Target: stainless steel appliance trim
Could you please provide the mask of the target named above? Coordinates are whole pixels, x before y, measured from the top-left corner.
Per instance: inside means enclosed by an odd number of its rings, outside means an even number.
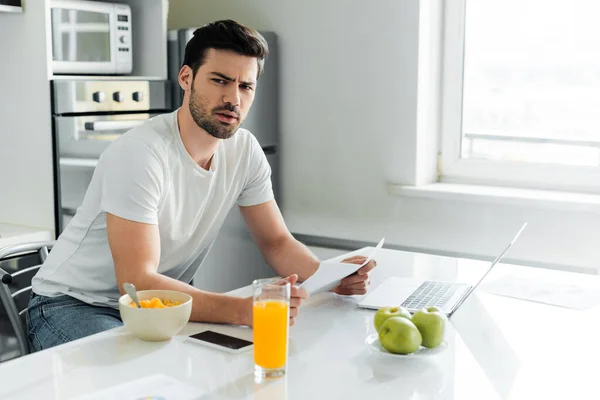
[[[131,80],[53,80],[52,84],[53,94],[53,113],[59,115],[104,112],[129,112],[171,109],[170,82],[166,80],[147,81]]]

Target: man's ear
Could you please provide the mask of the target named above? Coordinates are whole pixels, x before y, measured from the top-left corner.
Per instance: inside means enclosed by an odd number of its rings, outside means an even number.
[[[180,69],[180,71],[178,75],[178,81],[180,85],[181,88],[185,91],[189,90],[191,87],[193,79],[193,72],[192,70],[189,66],[185,65]]]

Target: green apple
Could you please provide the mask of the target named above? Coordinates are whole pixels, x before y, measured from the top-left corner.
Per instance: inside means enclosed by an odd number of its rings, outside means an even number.
[[[395,317],[401,317],[406,318],[410,320],[411,319],[411,315],[409,311],[403,307],[399,306],[390,306],[388,307],[383,307],[377,311],[374,317],[374,325],[377,332],[379,332],[379,330],[383,324],[388,318]]]
[[[391,353],[402,354],[409,354],[414,352],[419,349],[422,341],[421,335],[417,327],[409,319],[402,317],[391,317],[386,320],[380,328],[378,335],[381,344],[385,349]]]
[[[412,321],[419,330],[422,336],[422,345],[429,348],[434,348],[440,345],[444,338],[446,319],[445,313],[444,315],[438,307],[429,307],[416,311],[412,317]]]

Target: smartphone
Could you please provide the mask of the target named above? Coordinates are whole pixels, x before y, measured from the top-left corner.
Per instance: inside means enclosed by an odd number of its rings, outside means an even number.
[[[253,343],[250,341],[209,330],[207,330],[196,334],[188,336],[187,340],[193,342],[224,351],[235,354],[247,351],[253,348]]]

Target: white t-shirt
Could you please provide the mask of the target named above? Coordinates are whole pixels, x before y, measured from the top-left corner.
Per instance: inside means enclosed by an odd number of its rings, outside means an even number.
[[[158,272],[166,276],[189,283],[196,273],[211,246],[229,211],[234,205],[249,206],[264,203],[274,198],[271,183],[271,170],[259,143],[249,131],[240,128],[232,138],[221,141],[214,155],[208,171],[200,167],[191,157],[183,145],[177,123],[177,111],[158,116],[126,133],[102,153],[81,207],[59,238],[46,261],[32,281],[33,292],[50,297],[66,294],[90,304],[116,307],[119,296],[112,257],[107,238],[106,212],[128,220],[158,225],[161,245]]]

